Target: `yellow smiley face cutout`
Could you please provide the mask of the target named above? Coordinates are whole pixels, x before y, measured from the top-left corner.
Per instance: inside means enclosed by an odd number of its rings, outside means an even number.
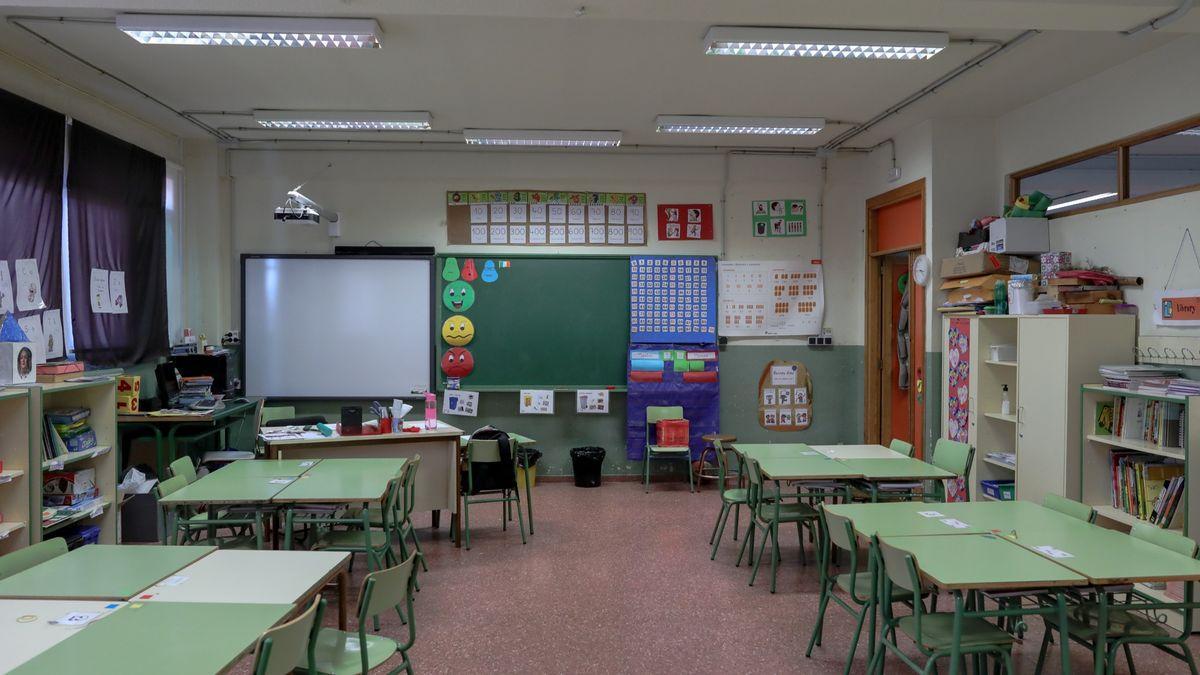
[[[474,336],[474,327],[472,321],[464,315],[456,315],[448,318],[443,322],[442,329],[442,337],[447,344],[454,346],[464,346],[471,342]]]

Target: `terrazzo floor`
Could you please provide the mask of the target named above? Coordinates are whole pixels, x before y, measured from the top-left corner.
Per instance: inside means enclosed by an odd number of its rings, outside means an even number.
[[[707,541],[719,506],[714,488],[690,495],[685,484],[654,484],[647,496],[638,483],[609,481],[597,489],[579,489],[568,483],[542,483],[534,489],[535,532],[523,546],[514,521],[507,532],[501,530],[499,504],[472,508],[472,549],[454,549],[444,522],[440,531],[428,528],[428,514],[416,521],[431,571],[422,574],[416,604],[417,640],[409,655],[418,673],[841,673],[853,625],[849,615],[832,605],[827,615],[824,642],[809,659],[804,654],[818,604],[817,576],[809,547],[809,567],[801,567],[794,529],[784,536],[777,594],[771,595],[765,567],[754,587],[748,587],[749,570],[733,565],[738,549],[728,529],[715,561],[710,561]],[[1186,666],[1149,647],[1134,647],[1139,674],[1186,673]],[[1040,620],[1015,651],[1017,673],[1032,673],[1041,639]],[[1091,672],[1090,652],[1072,646],[1072,669],[1078,673]],[[384,620],[382,634],[400,638],[405,630],[393,615]],[[865,644],[860,646],[852,673],[866,672]],[[357,562],[352,585],[356,596],[365,566]],[[1051,648],[1049,674],[1059,671],[1057,648]],[[887,673],[909,672],[891,658]],[[250,659],[243,659],[235,672],[250,673]],[[336,622],[336,606],[326,612],[327,624]],[[1200,652],[1200,640],[1192,639],[1193,653]]]

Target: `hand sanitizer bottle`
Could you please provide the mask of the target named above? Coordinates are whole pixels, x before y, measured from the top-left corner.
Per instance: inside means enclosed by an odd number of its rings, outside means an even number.
[[[425,410],[424,425],[427,430],[435,430],[437,427],[437,422],[436,395],[432,392],[425,392]]]
[[[1002,386],[1001,414],[1007,416],[1011,414],[1011,405],[1009,395],[1009,389],[1007,384]]]

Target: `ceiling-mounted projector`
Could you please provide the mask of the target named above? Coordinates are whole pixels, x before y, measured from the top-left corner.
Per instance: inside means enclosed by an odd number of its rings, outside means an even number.
[[[320,224],[322,213],[325,213],[328,226],[328,233],[330,237],[340,237],[341,222],[340,213],[336,212],[330,213],[319,204],[299,192],[299,187],[288,192],[288,196],[283,205],[274,209],[274,220],[279,221],[315,225]]]

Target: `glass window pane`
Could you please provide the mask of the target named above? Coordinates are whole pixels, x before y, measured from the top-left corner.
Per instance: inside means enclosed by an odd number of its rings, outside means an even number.
[[[1113,152],[1086,159],[1019,180],[1019,193],[1024,195],[1038,190],[1054,200],[1048,212],[1051,215],[1118,200],[1118,152]]]
[[[1200,184],[1200,127],[1194,127],[1130,147],[1130,196],[1134,197]]]

